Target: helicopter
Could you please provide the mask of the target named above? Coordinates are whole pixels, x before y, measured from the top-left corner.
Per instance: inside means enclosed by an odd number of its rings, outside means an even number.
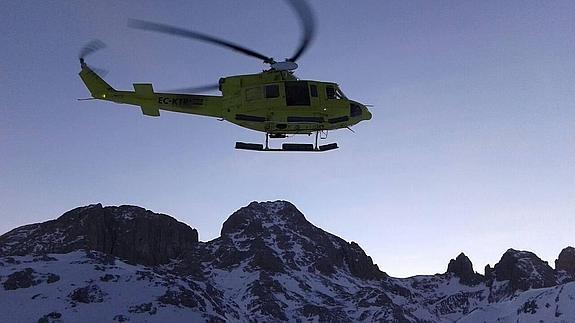
[[[362,121],[371,119],[372,115],[365,105],[347,98],[336,83],[299,79],[293,72],[299,66],[296,62],[307,49],[315,34],[315,23],[311,10],[305,2],[298,0],[287,0],[299,17],[303,32],[300,42],[293,56],[282,61],[277,61],[270,57],[240,45],[202,33],[169,25],[141,20],[130,19],[128,25],[132,28],[195,40],[220,46],[248,56],[262,60],[270,68],[259,73],[222,77],[217,84],[187,89],[185,92],[201,92],[219,90],[223,95],[205,95],[181,93],[155,92],[151,83],[133,83],[134,91],[124,91],[116,90],[100,77],[96,69],[89,66],[85,61],[85,57],[106,46],[98,40],[88,43],[81,51],[79,57],[81,68],[80,77],[93,97],[84,100],[103,100],[123,104],[139,106],[144,115],[156,117],[160,116],[160,110],[212,117],[227,121],[242,127],[265,133],[265,144],[236,142],[235,148],[256,151],[288,151],[323,152],[339,148],[336,142],[318,146],[318,138],[326,140],[328,131],[346,128],[353,131],[350,127]],[[315,135],[315,143],[283,143],[281,148],[270,148],[269,138],[284,138],[297,134]]]

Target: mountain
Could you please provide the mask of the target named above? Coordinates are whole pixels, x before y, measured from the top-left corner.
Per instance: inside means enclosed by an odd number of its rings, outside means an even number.
[[[188,250],[198,243],[198,234],[196,230],[168,216],[151,212],[135,206],[109,207],[104,208],[99,204],[90,206],[78,208],[65,213],[56,220],[20,227],[0,237],[0,254],[13,255],[20,255],[58,253],[66,253],[81,249],[97,251],[113,256],[119,257],[128,262],[149,265],[157,265],[168,262],[172,258],[177,258],[184,250]]]
[[[573,248],[564,249],[556,262],[556,271],[531,252],[509,249],[492,269],[488,265],[484,276],[474,272],[471,261],[463,253],[450,261],[446,273],[405,278],[393,278],[381,270],[357,243],[346,241],[311,224],[295,206],[285,201],[252,203],[236,211],[224,222],[220,237],[208,242],[198,241],[198,231],[168,216],[133,206],[105,207],[99,204],[74,209],[51,221],[20,227],[0,236],[0,322],[132,322],[317,321],[346,322],[352,321],[409,322],[490,322],[499,320],[505,322],[568,322],[575,321],[575,293]]]
[[[555,262],[555,266],[558,273],[558,281],[563,282],[571,281],[575,280],[575,248],[571,247],[565,247],[560,253],[558,258]]]

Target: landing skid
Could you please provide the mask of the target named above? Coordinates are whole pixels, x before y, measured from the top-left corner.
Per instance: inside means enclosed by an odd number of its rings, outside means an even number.
[[[318,137],[319,133],[316,131],[315,141],[315,145],[313,144],[287,143],[283,143],[281,149],[277,148],[269,148],[269,139],[270,135],[266,132],[266,140],[265,144],[258,144],[252,143],[236,142],[235,149],[258,151],[283,152],[323,152],[339,148],[337,144],[338,143],[334,143],[323,145],[318,146]]]
[[[265,152],[269,151],[270,152],[323,152],[336,149],[338,148],[337,143],[333,143],[319,146],[320,147],[315,148],[313,144],[299,144],[283,143],[281,149],[277,148],[265,148],[263,144],[246,143],[242,142],[236,142],[235,149],[245,150],[260,151]]]

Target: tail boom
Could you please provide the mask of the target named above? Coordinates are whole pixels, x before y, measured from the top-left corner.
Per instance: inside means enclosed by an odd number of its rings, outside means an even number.
[[[154,92],[152,84],[144,83],[133,83],[134,91],[119,91],[113,88],[88,66],[82,61],[82,69],[79,74],[81,78],[90,92],[93,98],[101,100],[111,101],[117,103],[135,105],[140,107],[144,115],[151,116],[159,116],[161,110],[199,115],[221,118],[223,114],[222,96],[195,95],[168,93],[158,93]]]

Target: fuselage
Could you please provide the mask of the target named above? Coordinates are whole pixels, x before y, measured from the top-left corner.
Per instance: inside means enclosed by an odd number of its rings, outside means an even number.
[[[144,114],[150,116],[159,116],[161,110],[221,118],[242,127],[274,135],[291,134],[308,134],[314,132],[350,127],[362,121],[371,119],[371,114],[363,104],[348,99],[335,83],[296,79],[289,71],[266,71],[256,74],[232,76],[220,79],[220,90],[223,96],[198,95],[154,92],[151,84],[134,84],[134,91],[119,91],[112,88],[82,61],[81,77],[95,99],[139,106]]]
[[[220,88],[224,96],[224,104],[223,119],[243,127],[272,134],[297,134],[325,130],[332,130],[352,126],[362,121],[371,119],[371,114],[363,104],[348,99],[335,83],[310,80],[298,80],[291,73],[284,71],[267,71],[262,73],[229,77],[220,79]]]

